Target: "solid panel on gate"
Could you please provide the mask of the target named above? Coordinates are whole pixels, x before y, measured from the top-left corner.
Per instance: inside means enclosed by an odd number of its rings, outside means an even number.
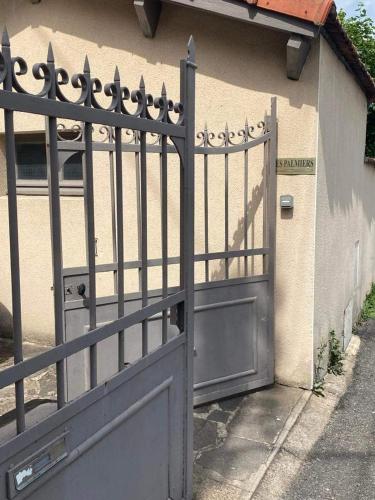
[[[196,351],[195,364],[195,383],[199,385],[245,372],[255,373],[257,369],[256,364],[257,354],[256,350],[257,340],[257,316],[256,312],[257,302],[257,297],[251,297],[234,298],[223,301],[219,301],[202,305],[196,307],[195,312],[196,329],[203,334],[196,337],[195,347]],[[204,363],[199,362],[204,358]]]
[[[168,392],[166,389],[156,398],[75,461],[58,476],[45,485],[44,489],[36,492],[29,500],[48,500],[55,498],[69,498],[73,490],[76,498],[98,500],[119,498],[119,493],[123,495],[123,499],[142,499],[165,500],[168,496],[168,449],[169,445],[168,432]]]

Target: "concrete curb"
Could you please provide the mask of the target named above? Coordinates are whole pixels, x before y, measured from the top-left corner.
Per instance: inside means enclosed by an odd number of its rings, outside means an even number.
[[[251,489],[246,494],[246,500],[251,500],[253,496],[271,464],[281,448],[287,437],[306,405],[312,395],[311,391],[305,390],[295,405],[286,421],[284,426],[278,437],[274,446],[266,462],[261,465],[252,482]]]

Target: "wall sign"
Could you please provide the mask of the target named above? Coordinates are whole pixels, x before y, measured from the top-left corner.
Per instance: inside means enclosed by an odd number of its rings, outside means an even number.
[[[315,158],[277,158],[277,174],[282,175],[315,175],[316,167],[316,162]]]

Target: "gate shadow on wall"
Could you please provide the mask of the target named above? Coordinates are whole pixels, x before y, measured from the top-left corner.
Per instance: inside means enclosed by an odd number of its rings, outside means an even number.
[[[248,205],[247,214],[247,222],[245,217],[239,219],[236,231],[232,234],[232,242],[229,247],[229,251],[235,251],[243,248],[244,240],[244,231],[248,232],[251,227],[251,234],[250,238],[253,242],[255,239],[255,234],[254,223],[255,215],[262,201],[264,192],[264,180],[261,184],[252,189],[252,193],[251,200]],[[219,269],[214,271],[211,276],[211,280],[213,281],[225,279],[225,260],[221,259],[219,266]],[[251,262],[250,267],[250,275],[254,274],[255,270],[254,262],[254,258],[250,257]],[[238,262],[237,276],[241,276],[241,269],[240,262]],[[230,262],[230,266],[235,259],[235,257]]]

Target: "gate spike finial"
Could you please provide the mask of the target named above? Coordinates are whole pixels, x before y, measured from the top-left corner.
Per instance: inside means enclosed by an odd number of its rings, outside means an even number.
[[[119,82],[120,80],[120,76],[118,67],[116,64],[114,75],[114,80],[115,82]]]
[[[224,136],[224,141],[225,145],[229,145],[229,132],[228,123],[227,121],[225,125]]]
[[[207,121],[206,120],[204,124],[203,137],[203,145],[207,147],[208,145],[209,137]]]
[[[140,89],[143,90],[145,89],[145,84],[144,79],[142,74],[141,76],[139,86]]]
[[[192,62],[195,62],[195,43],[193,35],[190,35],[190,36],[187,47],[188,49],[188,60]]]
[[[7,47],[11,46],[10,45],[10,41],[9,36],[6,25],[4,25],[4,27],[2,37],[2,46]]]
[[[47,58],[47,62],[49,63],[53,63],[55,62],[53,50],[51,42],[49,42],[48,49]]]
[[[161,93],[162,97],[166,97],[167,94],[166,89],[166,88],[164,81],[162,85],[162,89]]]
[[[248,120],[247,115],[245,121],[245,126],[244,131],[245,133],[244,140],[246,143],[249,139],[250,134]]]
[[[90,65],[89,60],[87,54],[86,54],[85,58],[84,67],[83,69],[84,73],[90,73]]]

